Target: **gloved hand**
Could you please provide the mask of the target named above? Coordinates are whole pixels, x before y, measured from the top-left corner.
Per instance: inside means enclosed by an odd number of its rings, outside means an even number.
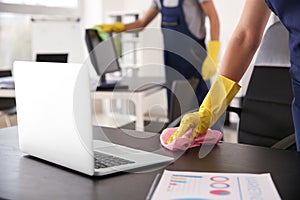
[[[216,73],[218,65],[218,57],[220,49],[220,42],[216,40],[212,41],[209,41],[208,43],[207,52],[207,56],[202,65],[202,76],[204,80],[208,80]]]
[[[190,113],[185,115],[181,121],[180,125],[177,131],[168,139],[167,144],[171,143],[175,138],[181,137],[191,128],[193,129],[192,134],[190,138],[191,141],[202,133],[215,123],[225,110],[239,90],[240,86],[235,82],[221,75],[218,75],[209,91],[201,105],[198,112]]]
[[[125,30],[125,26],[124,23],[118,22],[114,22],[116,23],[108,24],[103,24],[95,25],[94,28],[98,28],[100,32],[100,33],[111,32],[118,32],[116,33],[123,32]]]

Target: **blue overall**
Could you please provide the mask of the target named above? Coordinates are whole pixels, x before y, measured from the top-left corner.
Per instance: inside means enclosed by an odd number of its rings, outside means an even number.
[[[299,22],[300,16],[300,0],[265,0],[270,9],[277,15],[283,24],[287,29],[289,33],[289,39],[290,57],[291,67],[290,71],[292,82],[294,97],[292,104],[292,108],[293,120],[295,129],[295,133],[297,145],[297,151],[300,151],[300,20]]]
[[[165,73],[166,79],[166,84],[169,89],[167,93],[168,101],[168,108],[170,108],[171,88],[173,80],[184,79],[190,79],[194,77],[199,79],[199,84],[197,88],[195,93],[198,100],[198,104],[200,105],[204,99],[208,91],[208,88],[199,71],[200,71],[202,62],[200,66],[194,66],[180,55],[173,52],[168,51],[165,49],[173,49],[174,43],[178,43],[175,38],[172,38],[172,35],[167,30],[171,30],[179,32],[183,34],[196,41],[205,49],[204,39],[199,40],[198,38],[191,33],[185,20],[184,13],[182,6],[183,4],[183,0],[179,0],[178,7],[165,7],[162,0],[160,0],[161,4],[162,24],[161,22],[162,31],[164,38],[164,60],[166,67]],[[177,48],[181,48],[185,51],[190,51],[190,47],[187,45],[182,45]]]

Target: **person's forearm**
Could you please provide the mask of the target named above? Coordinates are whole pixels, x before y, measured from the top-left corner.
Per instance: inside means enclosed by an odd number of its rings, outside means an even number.
[[[236,82],[239,82],[245,72],[250,64],[251,61],[259,45],[260,41],[259,39],[253,39],[252,37],[248,37],[248,33],[244,32],[237,32],[239,33],[234,33],[227,48],[220,65],[219,73],[224,76]]]
[[[218,15],[214,5],[213,1],[206,1],[202,3],[200,3],[200,5],[204,12],[207,16],[209,18],[210,26],[210,40],[219,40],[220,28],[220,24]]]
[[[131,23],[125,24],[125,31],[140,31],[146,26],[140,21],[142,20],[138,20],[136,21]]]
[[[270,11],[264,1],[258,0],[246,0],[242,15],[228,45],[220,65],[219,73],[224,76],[236,82],[239,82],[247,69],[259,45],[263,35],[265,27],[268,21],[270,15]]]
[[[131,23],[129,23],[125,24],[125,31],[140,31],[144,28],[156,17],[159,12],[159,10],[155,9],[151,7],[150,7],[143,16],[139,19]]]
[[[210,19],[210,40],[219,40],[220,28],[220,24],[219,19],[217,13],[214,13],[214,17],[213,15]]]

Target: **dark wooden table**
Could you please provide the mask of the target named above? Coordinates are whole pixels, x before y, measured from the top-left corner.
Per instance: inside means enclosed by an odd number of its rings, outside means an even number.
[[[261,173],[270,172],[274,182],[281,197],[288,200],[293,199],[300,199],[300,186],[299,182],[300,178],[300,153],[289,151],[277,150],[253,146],[225,143],[221,143],[215,146],[211,152],[205,157],[201,159],[198,158],[199,148],[194,148],[187,151],[173,163],[167,166],[146,172],[136,173],[119,173],[103,177],[90,177],[42,160],[29,156],[25,156],[19,151],[18,144],[18,134],[17,127],[10,127],[12,128],[0,129],[0,198],[11,199],[106,199],[112,200],[119,199],[145,199],[153,180],[157,173],[161,173],[163,169],[176,170],[208,172],[241,173]],[[145,149],[150,151],[159,148],[159,136],[155,135],[147,139],[147,144],[142,142],[139,138],[135,139],[124,133],[119,129],[104,129],[109,135],[109,139],[114,142]],[[141,132],[137,134],[148,134]]]

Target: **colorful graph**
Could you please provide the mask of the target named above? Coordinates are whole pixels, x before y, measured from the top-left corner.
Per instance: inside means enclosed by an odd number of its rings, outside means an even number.
[[[202,179],[204,177],[202,176],[187,175],[177,174],[173,174],[171,177],[168,187],[168,190],[169,192],[176,188],[182,188],[186,186],[184,185],[186,185],[193,181],[198,179]]]
[[[214,195],[223,196],[228,195],[231,193],[229,191],[225,190],[211,190],[210,193]]]
[[[225,176],[214,176],[210,178],[211,181],[218,182],[225,182],[229,180],[229,178]]]
[[[221,196],[225,196],[230,194],[230,191],[224,189],[228,188],[231,186],[227,183],[229,180],[229,178],[225,176],[214,176],[210,178],[211,183],[212,182],[210,185],[210,187],[214,189],[210,190],[210,194]]]

